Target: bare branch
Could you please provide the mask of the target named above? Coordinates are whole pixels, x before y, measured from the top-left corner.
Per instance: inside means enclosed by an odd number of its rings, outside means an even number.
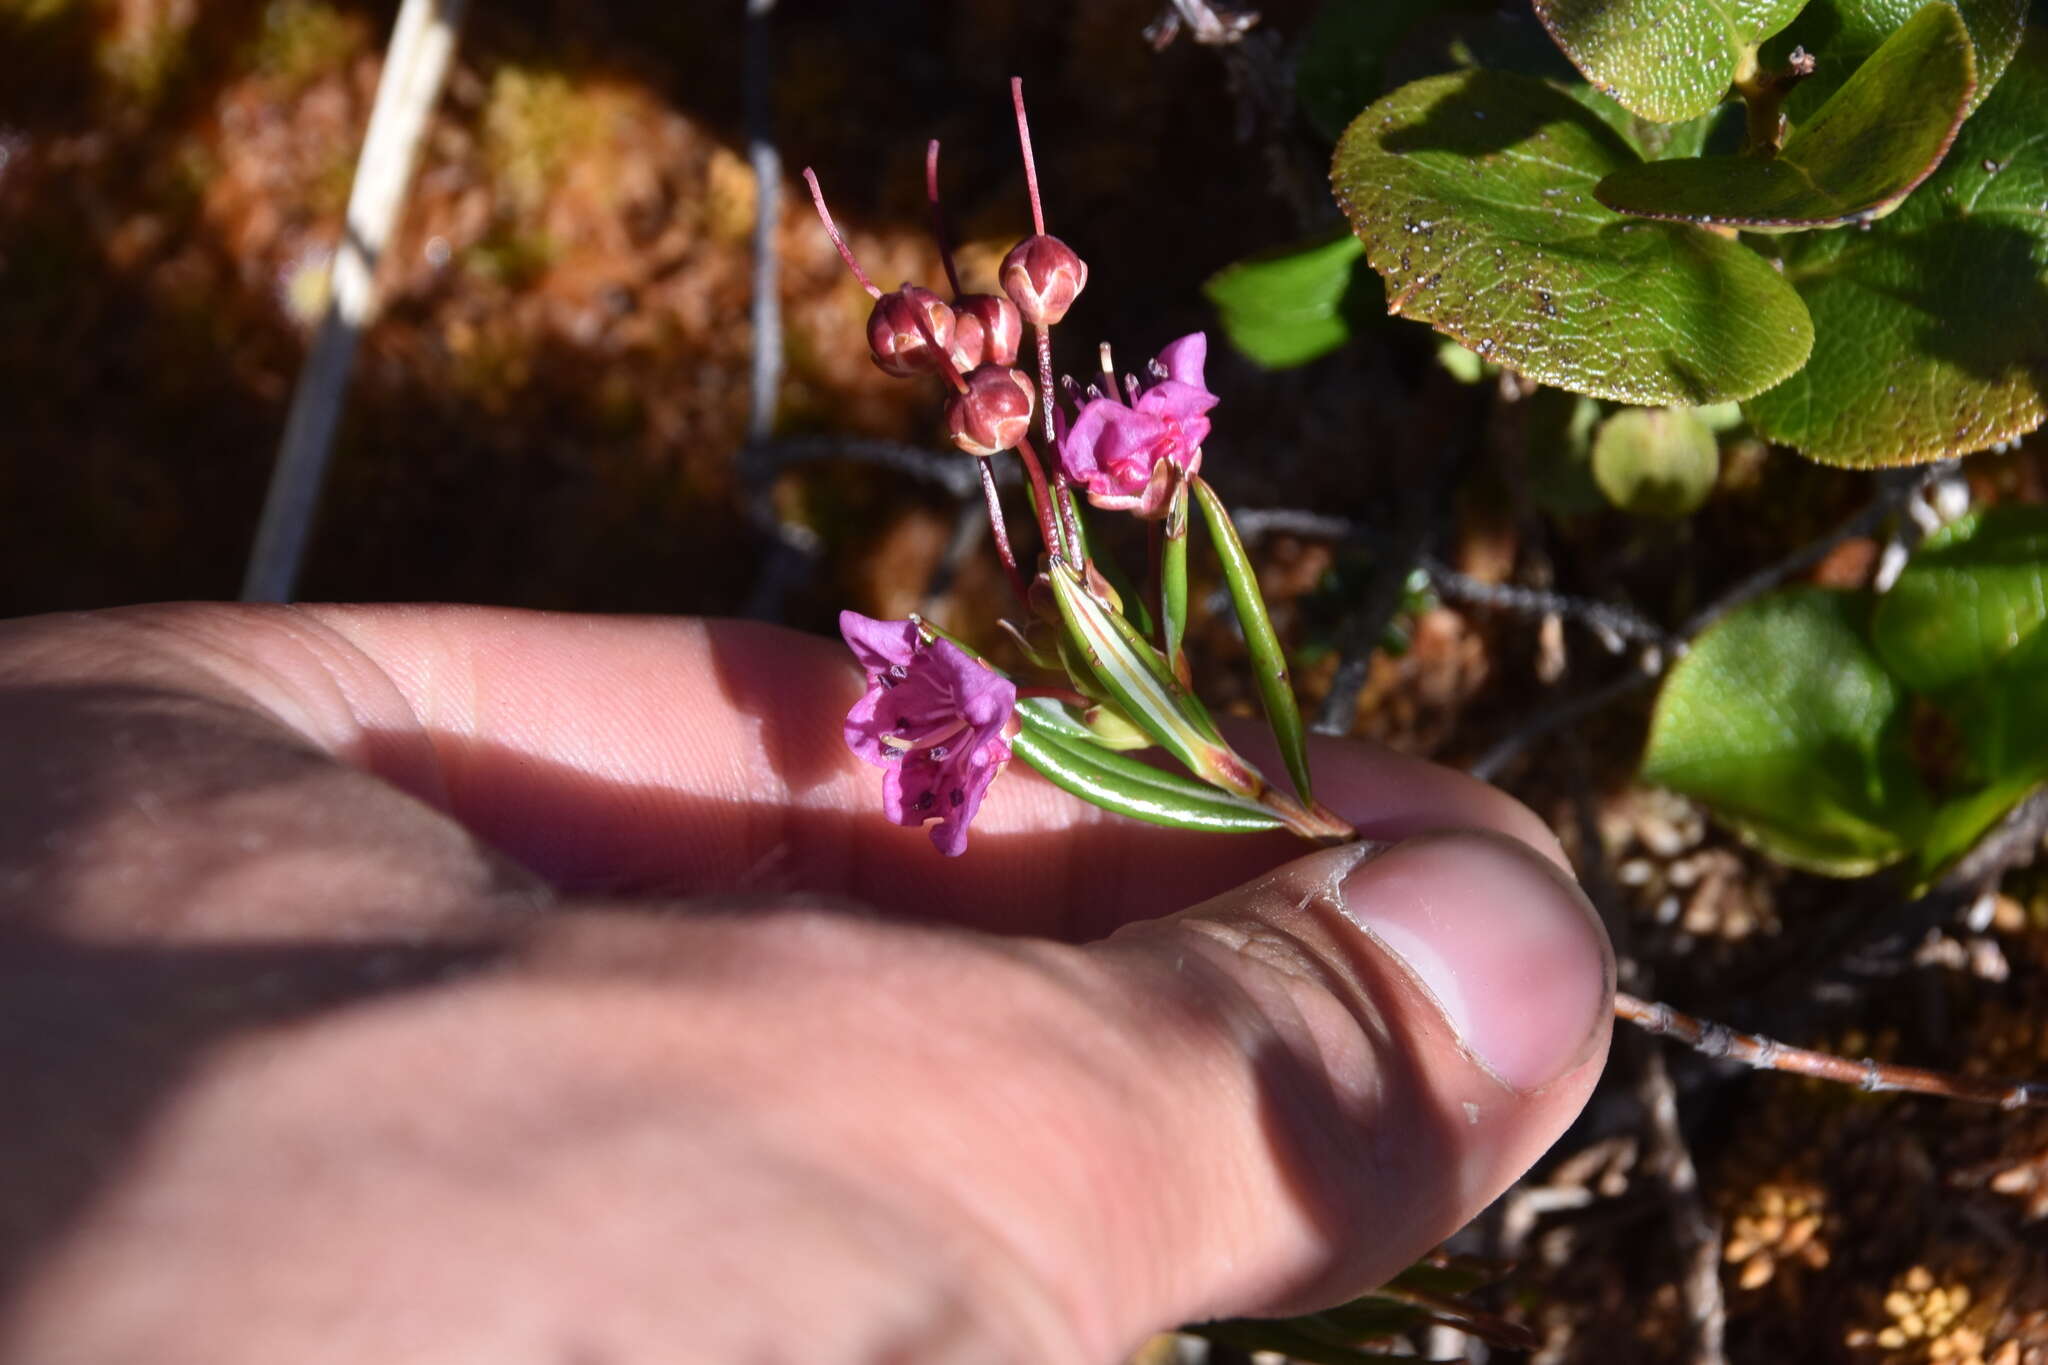
[[[1673,1039],[1710,1058],[1741,1063],[1757,1069],[1793,1073],[1854,1086],[1868,1092],[1907,1092],[2013,1109],[2048,1106],[2048,1083],[1984,1079],[1863,1059],[1857,1060],[1787,1045],[1767,1037],[1740,1032],[1719,1023],[1685,1014],[1662,1003],[1650,1003],[1620,992],[1616,997],[1616,1015],[1655,1036]]]

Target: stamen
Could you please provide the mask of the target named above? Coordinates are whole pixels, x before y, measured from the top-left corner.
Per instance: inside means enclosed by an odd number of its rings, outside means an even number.
[[[964,791],[960,788],[955,787],[950,793],[950,803],[952,807],[957,808],[964,803]]]
[[[913,803],[913,809],[920,813],[928,811],[936,804],[936,792],[929,789],[919,795]]]

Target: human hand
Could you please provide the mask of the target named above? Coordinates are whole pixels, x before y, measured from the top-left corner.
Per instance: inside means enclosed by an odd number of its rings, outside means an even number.
[[[11,1362],[456,1362],[1114,1360],[1150,1331],[1196,1317],[1304,1310],[1379,1283],[1468,1219],[1538,1156],[1582,1106],[1606,1056],[1613,968],[1604,938],[1540,822],[1504,796],[1451,772],[1351,743],[1318,751],[1319,796],[1391,850],[1298,852],[1283,836],[1199,836],[1115,820],[1015,768],[990,793],[967,857],[939,859],[921,832],[881,822],[872,779],[837,734],[861,679],[836,646],[761,626],[543,616],[481,609],[174,607],[26,621],[0,629],[0,981],[0,1092],[10,1096],[0,1179],[0,1360]]]

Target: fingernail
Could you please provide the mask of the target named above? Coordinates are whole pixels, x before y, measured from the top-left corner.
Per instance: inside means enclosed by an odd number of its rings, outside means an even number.
[[[1530,850],[1502,836],[1471,831],[1411,839],[1359,864],[1342,881],[1343,909],[1430,995],[1469,1053],[1504,1084],[1519,1091],[1538,1089],[1572,1069],[1588,1055],[1612,1006],[1613,960],[1604,929],[1583,893],[1565,875]]]

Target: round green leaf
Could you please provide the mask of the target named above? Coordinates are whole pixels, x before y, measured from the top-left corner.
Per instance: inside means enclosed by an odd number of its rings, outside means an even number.
[[[1614,506],[1635,515],[1670,518],[1687,516],[1701,505],[1713,489],[1719,473],[1719,449],[1713,432],[1688,409],[1627,408],[1613,414],[1601,425],[1592,447],[1592,472],[1600,488]]]
[[[2037,506],[1999,506],[1947,529],[1929,541],[1878,605],[1871,625],[1874,644],[1893,674],[1937,701],[1958,734],[1969,769],[1954,776],[1984,788],[1944,808],[1942,826],[1952,833],[1929,857],[1958,856],[1991,823],[2048,776],[2048,649],[2048,510]]]
[[[1989,509],[1943,530],[1922,546],[1876,609],[1872,627],[1874,643],[1891,671],[1914,689],[1932,694],[1991,671],[2033,636],[2048,619],[2048,506],[2008,505]]]
[[[1374,104],[1344,132],[1332,166],[1335,193],[1389,292],[1389,311],[1425,321],[1482,356],[1542,382],[1626,403],[1698,405],[1754,395],[1799,368],[1812,345],[1811,322],[1793,292],[1763,259],[1738,243],[1696,226],[1625,219],[1592,199],[1594,183],[1639,159],[1622,137],[1573,99],[1537,79],[1472,70],[1413,82]]]
[[[1796,46],[1815,58],[1815,72],[1793,89],[1784,107],[1796,125],[1821,106],[1893,33],[1916,16],[1927,0],[1812,0],[1789,26],[1765,47],[1762,60],[1766,68],[1780,65]],[[2019,48],[2025,31],[2028,0],[1954,0],[1974,49],[1977,85],[1966,108],[1972,111],[1988,97]]]
[[[1793,231],[1872,219],[1887,213],[1933,172],[1960,128],[1974,84],[1974,56],[1963,22],[1952,5],[1936,0],[1894,33],[1811,119],[1799,125],[1775,158],[1735,155],[1663,160],[1627,167],[1603,179],[1594,191],[1601,202],[1619,211],[1645,217],[1737,226],[1759,231]]]
[[[1306,363],[1342,345],[1353,334],[1362,294],[1374,309],[1383,306],[1375,278],[1358,265],[1363,248],[1355,237],[1347,233],[1340,238],[1282,250],[1232,265],[1207,280],[1203,292],[1216,307],[1222,327],[1234,346],[1263,368],[1286,368]]]
[[[1767,597],[1737,611],[1701,636],[1668,676],[1656,704],[1643,777],[1698,799],[1748,840],[1785,864],[1833,875],[1862,875],[1896,860],[1917,845],[1930,819],[1929,799],[1910,762],[1905,742],[1906,696],[1865,641],[1861,626],[1866,604],[1862,595],[1803,588]]]
[[[1634,113],[1662,122],[1677,122],[1705,113],[1721,102],[1735,77],[1743,51],[1784,27],[1797,15],[1807,0],[1534,0],[1535,10],[1561,48],[1588,80]]]
[[[1941,167],[1893,214],[1861,231],[1814,234],[1786,240],[1785,274],[1812,314],[1816,338],[1810,363],[1794,377],[1745,403],[1745,412],[1759,433],[1825,463],[1864,467],[1922,462],[1972,452],[2034,429],[2048,416],[2048,37],[2035,36],[2020,52],[1994,94],[1966,123]]]

